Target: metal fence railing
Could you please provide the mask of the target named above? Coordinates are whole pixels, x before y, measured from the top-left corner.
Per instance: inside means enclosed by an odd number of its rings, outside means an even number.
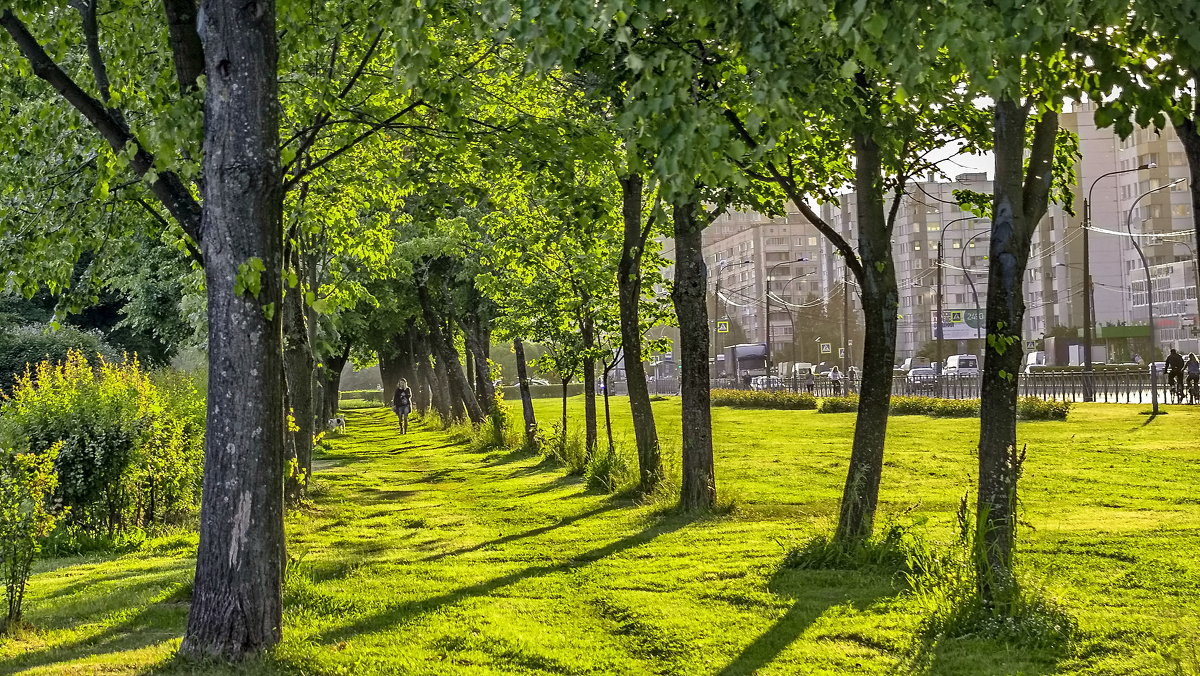
[[[1157,373],[1153,380],[1148,369],[1112,370],[1105,369],[1086,374],[1078,370],[1060,371],[1049,370],[1018,375],[1018,394],[1024,396],[1080,402],[1085,401],[1087,388],[1092,388],[1095,402],[1150,404],[1152,389],[1157,389],[1159,403],[1179,403],[1165,375]],[[956,399],[974,399],[980,396],[982,380],[981,375],[907,375],[896,373],[892,382],[892,394],[899,396],[927,396]],[[750,385],[731,378],[716,378],[709,383],[715,388],[756,389],[775,391],[810,392],[819,397],[857,394],[861,386],[857,374],[848,374],[837,383],[824,376],[816,376],[810,384],[805,377],[777,377],[752,379]],[[1186,385],[1181,402],[1188,401]]]

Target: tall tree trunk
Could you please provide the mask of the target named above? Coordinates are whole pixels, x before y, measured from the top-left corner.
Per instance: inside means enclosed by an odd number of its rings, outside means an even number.
[[[518,337],[513,339],[513,348],[515,356],[517,373],[523,413],[526,445],[529,449],[535,448],[536,440],[537,424],[531,396],[527,371],[527,363],[522,339]]]
[[[881,150],[870,135],[858,132],[854,137],[856,172],[855,180],[858,220],[858,248],[863,271],[861,277],[865,328],[862,378],[852,451],[841,503],[839,519],[835,537],[840,543],[849,544],[867,539],[871,534],[878,501],[889,412],[897,330],[898,291],[892,254],[891,237],[885,213]],[[849,294],[849,288],[843,288],[843,294]]]
[[[567,423],[568,421],[567,410],[568,390],[569,378],[565,377],[561,381],[561,436],[560,441],[561,449],[565,452],[567,444]]]
[[[452,411],[460,407],[464,407],[467,415],[473,423],[478,424],[483,421],[484,415],[470,390],[458,356],[458,352],[453,345],[452,340],[443,329],[440,319],[434,310],[426,283],[417,283],[418,296],[429,332],[430,341],[438,360],[444,367],[448,380]]]
[[[1200,97],[1193,97],[1193,108],[1191,117],[1183,119],[1173,125],[1184,148],[1188,162],[1191,179],[1189,187],[1191,196],[1196,251],[1200,251],[1200,126]],[[1191,72],[1192,82],[1200,82],[1200,68],[1194,68]]]
[[[673,212],[676,258],[674,286],[672,296],[680,328],[680,366],[682,401],[682,467],[681,506],[688,510],[712,508],[716,501],[716,489],[710,404],[708,356],[709,348],[708,320],[706,298],[707,274],[702,251],[702,234],[704,225],[696,214],[701,207],[693,200],[675,205]]]
[[[415,329],[410,327],[410,341],[413,347],[414,363],[416,382],[413,392],[413,400],[414,408],[422,415],[426,415],[433,404],[434,394],[436,387],[436,377],[430,365],[430,357],[427,345],[427,339],[422,335],[418,335]]]
[[[313,408],[313,384],[314,364],[300,288],[287,291],[283,299],[284,355],[287,400],[297,429],[289,432],[295,453],[296,473],[287,477],[286,486],[289,500],[294,501],[303,498],[311,475],[315,416]]]
[[[604,401],[605,423],[609,454],[615,453],[615,448],[612,425],[609,396],[610,398],[610,374],[613,364],[605,365],[602,375],[602,379],[604,392]]]
[[[326,429],[329,420],[336,416],[339,407],[340,393],[339,389],[341,374],[349,358],[350,347],[347,343],[340,352],[327,358],[318,375],[321,385],[323,407],[319,409],[316,421],[319,429]]]
[[[598,426],[596,392],[595,358],[592,356],[595,345],[595,334],[593,320],[585,314],[580,321],[584,354],[582,362],[585,410],[585,462],[592,458],[598,442]],[[585,293],[585,307],[587,302]]]
[[[494,412],[496,407],[495,388],[490,378],[489,356],[490,338],[484,338],[483,320],[477,317],[470,321],[459,321],[464,334],[464,340],[468,355],[473,357],[472,362],[475,371],[467,375],[476,382],[475,390],[476,401],[485,414],[490,414]]]
[[[485,412],[494,412],[497,406],[496,387],[492,377],[492,372],[490,359],[491,343],[491,329],[489,320],[480,317],[476,325],[476,334],[475,343],[477,352],[475,361],[477,385],[476,390],[481,406]]]
[[[236,659],[265,650],[280,641],[282,614],[281,585],[284,561],[283,492],[284,393],[282,386],[282,185],[280,179],[275,7],[272,0],[204,0],[202,15],[207,78],[203,163],[203,248],[210,325],[208,402],[199,544],[191,606],[180,652],[190,655]],[[253,272],[252,261],[261,261],[261,273]]]
[[[623,239],[621,256],[618,265],[618,292],[621,338],[630,407],[638,456],[639,472],[639,490],[644,493],[650,493],[662,477],[662,468],[659,442],[649,395],[643,361],[642,332],[639,313],[642,290],[641,259],[648,232],[642,220],[642,194],[644,183],[641,175],[629,175],[620,178],[622,193]]]
[[[1026,109],[1006,97],[995,104],[994,121],[995,180],[988,277],[986,324],[988,328],[982,380],[977,515],[976,579],[981,598],[991,606],[1005,606],[1012,587],[1016,521],[1017,482],[1020,471],[1016,432],[1017,377],[1022,363],[1021,331],[1025,311],[1023,283],[1035,227],[1046,211],[1051,177],[1050,169],[1058,120],[1055,112],[1044,113],[1037,123],[1025,174]]]

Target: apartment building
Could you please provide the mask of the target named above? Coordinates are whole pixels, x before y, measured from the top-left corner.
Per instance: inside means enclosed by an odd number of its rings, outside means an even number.
[[[704,233],[704,257],[708,264],[710,289],[715,303],[709,307],[714,317],[731,319],[746,342],[766,342],[768,327],[766,310],[768,282],[771,294],[770,328],[772,341],[785,345],[793,341],[796,311],[808,307],[823,307],[830,293],[820,272],[823,259],[824,238],[794,206],[785,216],[772,218],[752,212],[731,212],[716,219]]]
[[[1060,116],[1064,128],[1078,135],[1080,154],[1072,213],[1054,203],[1035,233],[1026,279],[1026,316],[1022,337],[1032,341],[1060,328],[1084,326],[1084,202],[1090,200],[1092,224],[1087,232],[1094,326],[1147,324],[1146,265],[1150,268],[1154,294],[1156,339],[1159,347],[1198,350],[1197,272],[1190,198],[1186,158],[1173,130],[1139,129],[1126,141],[1093,123],[1094,106],[1085,103]],[[948,353],[977,350],[983,333],[981,308],[986,305],[989,221],[962,210],[954,194],[957,189],[990,194],[993,188],[985,173],[961,173],[951,180],[931,178],[910,184],[898,211],[892,239],[899,286],[897,359],[911,356],[937,336],[940,268],[941,327]],[[721,296],[712,311],[735,319],[749,341],[762,342],[766,336],[765,281],[770,275],[772,298],[794,304],[831,303],[845,283],[851,290],[852,316],[859,311],[854,281],[830,243],[797,211],[774,219],[751,213],[735,213],[720,219],[706,232],[705,251],[712,280],[719,280]],[[855,193],[849,192],[819,209],[821,217],[853,244],[856,239]],[[776,303],[769,321],[775,341],[791,340],[794,318]]]

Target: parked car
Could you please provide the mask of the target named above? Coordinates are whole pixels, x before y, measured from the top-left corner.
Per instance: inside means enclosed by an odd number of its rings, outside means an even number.
[[[945,366],[942,373],[947,376],[975,376],[979,374],[979,364],[978,357],[974,355],[960,354],[947,357]]]
[[[930,368],[930,359],[923,357],[911,357],[905,359],[900,366],[900,369],[908,373],[919,368]]]
[[[751,381],[751,390],[775,390],[780,389],[784,386],[782,380],[776,376],[756,376]]]
[[[937,386],[938,377],[932,368],[926,367],[912,368],[908,373],[906,380],[907,391],[910,393],[927,393],[935,391]]]

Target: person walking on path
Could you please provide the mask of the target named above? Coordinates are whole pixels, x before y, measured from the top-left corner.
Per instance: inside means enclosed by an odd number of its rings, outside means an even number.
[[[402,434],[407,434],[408,428],[408,417],[411,413],[412,409],[412,394],[411,390],[408,386],[406,379],[401,378],[398,382],[392,401],[392,409],[397,414],[400,430]]]
[[[837,366],[833,366],[829,372],[828,376],[831,382],[834,396],[843,396],[841,379],[842,381],[842,375]]]
[[[814,371],[811,367],[806,370],[805,381],[807,392],[810,394],[814,394],[816,381],[815,378]]]

